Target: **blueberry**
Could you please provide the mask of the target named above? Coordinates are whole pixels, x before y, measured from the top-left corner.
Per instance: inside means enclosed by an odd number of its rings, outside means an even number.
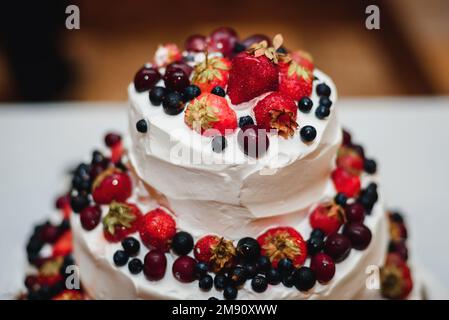
[[[283,276],[288,275],[294,270],[294,266],[292,262],[289,258],[283,258],[279,260],[278,265],[278,270],[282,277]]]
[[[184,97],[186,101],[188,101],[192,100],[197,97],[201,94],[201,91],[199,87],[195,85],[190,85],[186,87],[183,92],[183,97]]]
[[[219,153],[223,151],[226,147],[227,145],[227,141],[225,137],[221,135],[216,135],[212,140],[212,150],[217,153]]]
[[[312,126],[308,125],[301,128],[300,133],[301,139],[305,142],[309,142],[313,141],[316,137],[317,133],[315,128]]]
[[[322,250],[324,246],[324,239],[320,237],[311,237],[307,242],[308,254],[312,256],[322,251]]]
[[[268,282],[266,278],[262,276],[256,276],[251,282],[251,286],[254,291],[258,293],[261,293],[265,291],[266,290],[268,286]]]
[[[177,232],[173,238],[171,246],[174,252],[179,255],[186,255],[193,249],[194,241],[192,235],[187,232],[182,231],[178,232]]]
[[[75,170],[74,174],[77,175],[83,176],[84,175],[89,175],[90,167],[89,165],[85,163],[80,163]]]
[[[136,274],[140,273],[143,269],[143,264],[141,260],[137,258],[133,258],[133,259],[129,261],[128,266],[128,270],[129,268],[130,273],[135,274]]]
[[[332,105],[332,101],[326,96],[322,96],[319,101],[319,105],[324,106],[328,108],[330,108]]]
[[[295,287],[300,291],[307,291],[312,288],[315,285],[316,279],[314,272],[309,268],[304,266],[296,270],[294,277],[295,283]]]
[[[217,290],[222,290],[228,285],[229,281],[225,274],[217,274],[214,279],[214,285]]]
[[[219,299],[215,297],[209,297],[208,300],[214,301],[218,301]]]
[[[223,295],[226,300],[232,300],[236,299],[238,292],[236,288],[232,286],[227,286],[224,288]]]
[[[265,256],[260,256],[257,260],[257,264],[256,264],[259,271],[260,272],[264,272],[270,270],[271,266],[271,263],[269,258]]]
[[[203,290],[207,291],[211,289],[213,285],[213,278],[209,275],[205,275],[204,277],[200,279],[199,284],[199,288]]]
[[[140,242],[136,239],[133,237],[128,237],[124,239],[123,239],[121,243],[124,250],[129,256],[133,256],[137,255],[140,249]]]
[[[335,203],[341,206],[346,206],[347,200],[347,198],[345,194],[340,192],[341,193],[337,193],[337,194],[334,198]]]
[[[370,173],[368,174],[373,174],[375,173],[377,169],[377,165],[375,161],[371,159],[365,159],[364,164],[364,168],[365,172]]]
[[[239,42],[236,42],[234,46],[233,52],[236,54],[237,54],[246,50],[246,46]]]
[[[222,87],[218,86],[216,86],[212,89],[211,93],[218,96],[224,97],[226,96],[226,92],[225,91]]]
[[[279,272],[276,269],[272,268],[266,272],[266,277],[270,285],[276,285],[280,283],[281,281],[281,276]]]
[[[331,90],[329,86],[324,83],[321,83],[316,86],[316,92],[318,96],[324,96],[329,97],[331,93]]]
[[[377,189],[378,187],[376,183],[372,182],[366,187],[366,191],[369,193],[377,193]]]
[[[163,101],[163,108],[165,113],[169,115],[177,115],[182,112],[184,108],[184,104],[182,100],[182,97],[180,93],[173,91],[175,92],[171,92],[166,95]]]
[[[352,149],[356,152],[363,158],[365,158],[365,154],[364,149],[361,145],[353,144],[352,147]]]
[[[280,47],[275,51],[278,53],[287,54],[288,52],[286,48],[282,46]]]
[[[44,243],[41,239],[39,235],[33,235],[29,240],[27,244],[26,249],[28,255],[33,255],[38,254],[44,245]]]
[[[240,239],[237,244],[237,252],[240,258],[241,258],[245,261],[255,261],[259,258],[260,254],[260,246],[257,240],[253,238],[249,237],[245,237],[245,238]]]
[[[396,212],[391,213],[390,217],[392,221],[399,223],[403,223],[404,221],[403,217],[401,213],[394,211]]]
[[[71,198],[70,202],[72,210],[76,213],[78,213],[80,212],[89,205],[89,200],[87,196],[83,194],[78,194],[74,196],[71,196]]]
[[[101,164],[105,161],[105,157],[104,156],[100,151],[96,150],[94,150],[92,154],[92,159],[91,164]]]
[[[124,250],[118,250],[114,253],[113,258],[113,260],[116,266],[124,266],[128,261],[129,257]]]
[[[256,264],[252,263],[248,264],[245,264],[244,266],[245,274],[247,279],[251,279],[255,277],[256,276],[258,272]]]
[[[247,277],[245,269],[242,267],[236,266],[232,271],[229,277],[232,284],[238,287],[239,286],[243,285],[247,279]]]
[[[298,103],[298,107],[301,112],[306,113],[310,112],[313,106],[313,102],[310,98],[305,96],[300,99]]]
[[[295,283],[294,274],[293,272],[290,273],[283,276],[282,277],[282,282],[285,287],[289,288],[293,287],[294,283]]]
[[[166,88],[158,86],[152,88],[149,93],[149,99],[151,103],[155,106],[159,106],[162,104],[164,97],[166,93]]]
[[[209,270],[208,264],[203,262],[199,262],[195,265],[194,272],[194,273],[197,279],[200,279],[207,275],[207,273]]]
[[[142,120],[137,121],[136,126],[137,131],[141,133],[146,133],[148,129],[147,121],[144,119],[140,119]]]
[[[325,235],[325,234],[322,230],[318,229],[313,229],[310,235],[310,238],[314,238],[317,237],[323,239],[324,239]]]
[[[324,106],[318,106],[318,107],[315,112],[315,114],[317,118],[322,120],[329,116],[330,114],[330,109]]]
[[[239,118],[239,127],[242,128],[245,126],[250,125],[254,125],[254,121],[251,116],[243,116]]]
[[[75,172],[75,173],[72,179],[72,187],[77,190],[80,191],[84,191],[89,192],[91,189],[91,181],[89,173],[85,172]]]

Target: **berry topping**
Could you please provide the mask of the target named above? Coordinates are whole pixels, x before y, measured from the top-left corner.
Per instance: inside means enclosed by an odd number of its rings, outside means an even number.
[[[201,94],[201,90],[198,86],[194,85],[190,85],[186,87],[183,92],[183,96],[185,101],[189,101],[192,100],[197,97]]]
[[[237,297],[238,292],[236,288],[232,286],[227,286],[224,288],[223,295],[226,300],[235,300]]]
[[[200,88],[203,93],[210,92],[214,87],[219,86],[225,88],[228,82],[229,73],[230,67],[230,62],[225,58],[215,57],[209,58],[206,51],[206,57],[204,61],[196,65],[194,69],[192,80],[192,84],[196,85]]]
[[[289,274],[282,276],[282,280],[281,281],[284,286],[288,288],[294,287],[293,286],[295,282],[294,275],[293,273],[289,273]]]
[[[167,69],[167,70],[163,78],[166,88],[173,91],[182,92],[190,83],[188,75],[182,70],[178,68],[170,68],[172,69]]]
[[[164,209],[158,208],[148,212],[142,217],[140,222],[139,231],[141,238],[143,242],[146,246],[155,248],[160,250],[163,252],[167,252],[169,249],[169,242],[172,240],[176,233],[176,223],[174,219]]]
[[[99,223],[101,219],[101,210],[99,206],[97,205],[93,205],[85,208],[80,212],[80,221],[83,228],[84,229],[90,231],[88,230],[93,230]]]
[[[255,125],[247,125],[242,128],[238,133],[238,140],[239,146],[243,151],[246,155],[251,157],[256,158],[260,157],[264,155],[268,149],[269,145],[269,139],[265,129],[261,128]]]
[[[336,233],[330,235],[326,238],[324,250],[325,253],[334,259],[336,263],[343,261],[349,255],[351,248],[351,242],[347,236]]]
[[[170,92],[165,96],[163,101],[162,103],[164,112],[169,115],[177,115],[183,111],[184,109],[184,105],[181,94],[177,92]]]
[[[251,286],[254,291],[258,293],[262,293],[262,292],[266,291],[267,287],[268,287],[268,283],[267,279],[263,276],[255,276],[251,282]]]
[[[137,258],[134,258],[130,260],[128,264],[128,268],[131,274],[139,274],[143,269],[143,264],[141,260]]]
[[[311,260],[311,264],[310,268],[315,274],[317,281],[321,283],[327,283],[332,279],[335,274],[335,264],[331,257],[323,253],[318,253],[317,255],[313,256]]]
[[[256,265],[259,271],[262,272],[268,271],[271,267],[271,262],[269,258],[265,256],[260,256],[257,260],[257,261]]]
[[[138,132],[142,133],[146,133],[148,129],[148,125],[146,120],[144,119],[140,119],[140,120],[136,122],[136,128]]]
[[[205,50],[207,46],[206,37],[202,35],[196,34],[195,34],[188,37],[185,42],[185,50],[188,51],[197,52],[201,52]]]
[[[257,238],[257,240],[262,250],[261,254],[269,257],[273,267],[277,267],[280,260],[284,258],[289,258],[295,267],[300,267],[304,262],[307,256],[307,247],[306,243],[300,234],[294,229],[290,227],[276,227],[268,230]]]
[[[81,193],[73,196],[71,196],[70,203],[72,209],[75,213],[79,213],[85,208],[89,205],[89,200],[87,196],[87,195]]]
[[[365,159],[364,165],[364,169],[366,173],[372,174],[376,173],[377,167],[377,165],[375,161],[371,159]]]
[[[324,247],[324,242],[323,238],[319,237],[311,237],[307,242],[308,253],[311,257],[312,256],[320,252],[321,252]]]
[[[268,270],[265,275],[269,284],[274,285],[276,285],[280,283],[281,281],[281,276],[277,269],[273,268],[272,268]]]
[[[132,184],[131,179],[128,174],[120,170],[113,168],[111,168],[104,171],[96,177],[93,183],[92,188],[92,196],[94,200],[97,204],[108,204],[115,200],[115,201],[122,202],[126,201],[130,197],[132,190]]]
[[[413,289],[413,283],[410,270],[406,263],[404,262],[398,254],[394,253],[389,253],[387,257],[385,265],[381,268],[381,291],[383,296],[390,299],[405,299]]]
[[[277,267],[279,272],[281,275],[283,277],[292,273],[295,267],[294,266],[291,260],[287,258],[283,258],[281,259],[280,259]]]
[[[298,103],[298,107],[301,112],[306,113],[310,112],[313,106],[313,104],[312,100],[308,97],[305,96],[300,99]]]
[[[137,92],[141,92],[149,90],[156,85],[156,84],[161,78],[161,76],[157,69],[149,66],[144,66],[137,72],[134,78],[134,85]]]
[[[126,265],[128,261],[129,257],[124,250],[118,250],[114,253],[113,258],[113,260],[115,265],[120,267]]]
[[[362,250],[366,249],[371,241],[372,235],[370,230],[364,225],[360,223],[354,223],[356,222],[347,224],[344,228],[343,234],[350,240],[352,247],[357,250]]]
[[[247,279],[251,279],[255,277],[258,273],[257,265],[254,263],[250,263],[243,265],[244,271],[245,269],[245,274],[247,278]]]
[[[134,256],[138,254],[140,249],[140,243],[136,238],[132,237],[128,237],[124,239],[123,239],[121,243],[124,250],[129,256]]]
[[[192,235],[186,232],[182,231],[176,233],[172,240],[171,247],[174,252],[179,255],[186,255],[192,250],[194,245],[194,241]]]
[[[198,262],[195,266],[194,271],[195,277],[198,279],[200,279],[207,275],[207,274],[209,270],[208,264],[203,262]]]
[[[214,285],[217,290],[222,290],[228,285],[229,281],[229,279],[225,276],[227,275],[221,274],[217,274],[214,279]]]
[[[254,262],[259,258],[260,254],[260,246],[257,240],[253,238],[247,237],[246,237],[239,240],[237,246],[237,251],[238,255],[243,261],[250,262]]]
[[[230,272],[229,278],[231,282],[235,287],[239,287],[243,285],[247,279],[247,277],[245,269],[243,267],[237,266]]]
[[[295,283],[295,287],[300,291],[307,291],[311,289],[315,285],[316,279],[314,272],[309,268],[304,266],[296,270],[296,271],[294,275]]]
[[[212,89],[211,93],[219,96],[224,97],[226,96],[226,92],[225,91],[222,87],[218,86],[216,86]]]
[[[232,241],[212,235],[208,235],[199,239],[196,244],[194,248],[194,253],[195,257],[198,261],[203,262],[209,264],[210,268],[213,272],[217,272],[225,268],[231,267],[234,264],[236,255],[236,250],[232,242]]]
[[[285,62],[279,62],[279,72],[280,76],[279,81],[279,91],[295,100],[299,100],[303,97],[307,97],[311,95],[312,91],[312,86],[313,78],[312,71],[306,68],[293,59],[289,60],[291,61]]]
[[[317,109],[316,108],[315,114],[317,118],[322,120],[326,118],[330,115],[330,109],[324,106],[319,105]]]
[[[324,239],[325,235],[326,235],[322,230],[318,229],[313,229],[311,232],[310,236],[311,238],[315,238],[315,237]]]
[[[180,70],[184,72],[187,77],[190,77],[191,73],[192,73],[193,69],[191,66],[184,62],[180,61],[176,61],[168,65],[165,71],[165,75],[174,71],[175,70]]]
[[[345,146],[350,146],[352,143],[352,139],[351,134],[347,131],[343,129],[342,132],[343,130],[343,138],[342,145]]]
[[[161,251],[157,249],[153,249],[146,254],[144,260],[144,266],[143,271],[145,275],[149,280],[154,281],[160,280],[164,277],[166,269],[167,264],[167,260],[165,254]]]
[[[208,275],[206,275],[200,279],[199,283],[199,287],[201,290],[208,291],[212,288],[213,284],[213,280],[212,276]]]
[[[327,235],[337,232],[340,227],[345,221],[345,216],[342,207],[333,203],[325,203],[319,205],[314,209],[309,218],[311,226],[315,229],[319,229]]]
[[[342,193],[337,193],[335,197],[334,198],[334,202],[338,205],[345,207],[347,202],[347,197]]]
[[[121,137],[119,134],[110,132],[112,133],[109,133],[105,135],[104,141],[107,147],[111,148],[116,145],[116,144],[121,142]]]
[[[317,95],[321,97],[322,96],[329,97],[331,93],[331,90],[329,86],[324,83],[321,83],[316,86],[316,91]]]
[[[239,127],[242,128],[245,126],[250,125],[254,125],[254,121],[251,116],[244,116],[239,118]]]
[[[39,234],[39,235],[41,239],[44,243],[53,243],[56,241],[60,234],[58,227],[51,224],[46,224],[42,229]]]
[[[261,43],[262,41],[266,41],[267,45],[271,46],[271,40],[268,36],[261,34],[255,34],[248,37],[242,41],[242,45],[246,47],[244,48],[248,48],[255,44]]]
[[[221,52],[225,56],[230,56],[232,53],[235,45],[238,40],[236,31],[231,28],[227,27],[220,27],[215,30],[210,34],[209,41],[209,45],[212,51],[217,51]]]
[[[149,95],[149,99],[151,103],[155,106],[160,106],[162,103],[164,99],[165,93],[166,95],[166,89],[163,87],[157,86],[150,90]]]
[[[341,146],[338,151],[336,163],[338,167],[343,169],[354,175],[359,175],[364,167],[364,159],[354,150],[348,147]]]
[[[216,135],[212,140],[212,150],[217,153],[219,153],[223,151],[226,147],[227,145],[227,141],[225,137],[221,135]]]
[[[363,206],[359,203],[355,202],[346,206],[345,211],[346,217],[349,222],[356,222],[361,223],[364,221],[365,215],[365,210]]]
[[[332,106],[332,102],[328,97],[324,96],[320,97],[319,101],[319,105],[322,106],[329,108]]]
[[[316,129],[312,126],[308,125],[301,128],[300,133],[301,139],[305,142],[311,142],[315,139],[317,134]]]
[[[128,203],[120,203],[113,201],[110,205],[108,214],[104,217],[102,222],[104,228],[103,232],[106,239],[111,242],[118,242],[122,240],[130,234],[137,231],[137,224],[142,214],[136,205]]]
[[[216,135],[217,131],[223,135],[229,134],[233,130],[237,128],[237,119],[235,111],[231,108],[229,106],[225,98],[209,93],[204,93],[190,102],[185,112],[185,123],[193,130],[207,136]]]
[[[174,262],[172,267],[172,271],[174,276],[178,281],[188,283],[194,281],[195,277],[195,267],[197,263],[196,260],[189,256],[179,256]]]
[[[359,176],[350,173],[341,168],[336,168],[332,173],[332,178],[336,191],[344,193],[348,197],[353,197],[358,194],[360,190],[361,184]]]

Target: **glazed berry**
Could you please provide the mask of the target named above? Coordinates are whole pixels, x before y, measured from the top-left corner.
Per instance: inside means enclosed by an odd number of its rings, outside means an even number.
[[[280,259],[277,266],[278,270],[282,277],[283,276],[290,275],[294,269],[294,266],[291,260],[287,258],[282,258],[284,259]]]
[[[197,261],[193,258],[189,256],[182,256],[177,258],[173,264],[172,271],[175,278],[179,281],[187,283],[190,282],[194,281],[195,277],[195,267],[197,263]]]
[[[316,254],[311,260],[311,264],[310,268],[314,272],[317,282],[324,283],[328,282],[332,279],[335,274],[335,263],[331,257],[323,253]]]
[[[239,130],[238,135],[238,141],[240,147],[246,155],[251,157],[256,158],[263,156],[267,151],[269,147],[269,139],[267,134],[265,130],[260,128],[255,125],[247,125]]]
[[[331,93],[331,90],[329,86],[324,83],[321,83],[316,86],[316,91],[317,95],[321,97],[322,96],[329,97]]]
[[[142,120],[137,121],[136,126],[137,131],[141,133],[146,133],[148,129],[147,121],[144,119],[140,119]]]
[[[264,272],[270,270],[271,266],[271,262],[269,258],[266,256],[260,256],[257,260],[256,266],[260,272]]]
[[[306,113],[310,112],[313,106],[313,104],[312,100],[308,97],[305,96],[300,99],[298,103],[298,107],[301,112]]]
[[[101,219],[101,208],[97,205],[92,205],[94,206],[89,206],[83,209],[80,213],[80,221],[83,228],[84,229],[89,231],[94,229],[99,223]]]
[[[205,275],[204,277],[200,279],[199,284],[199,288],[205,291],[209,291],[212,288],[213,284],[213,280],[212,276],[208,275]]]
[[[183,103],[181,94],[177,92],[169,92],[165,97],[163,103],[163,108],[165,113],[171,115],[176,115],[182,112],[184,108],[184,103]]]
[[[183,96],[185,101],[189,101],[192,100],[197,97],[201,94],[201,90],[198,86],[194,85],[190,85],[186,87],[183,92]]]
[[[301,128],[300,133],[301,139],[305,142],[309,142],[313,141],[316,137],[317,133],[315,128],[312,126],[308,125]]]
[[[237,244],[237,252],[239,257],[243,260],[249,262],[253,262],[257,260],[259,258],[260,254],[260,246],[257,240],[253,238],[249,237],[245,237],[245,238],[240,239]]]
[[[256,264],[252,263],[248,264],[246,264],[242,267],[244,267],[245,273],[247,279],[251,279],[255,277],[258,273],[258,270]]]
[[[212,150],[217,153],[219,153],[223,151],[227,146],[227,141],[225,137],[226,136],[218,135],[214,137],[213,138],[211,143],[212,145]]]
[[[345,207],[345,211],[346,219],[350,222],[358,222],[360,223],[364,221],[365,215],[365,210],[362,204],[361,204],[357,202],[350,204]]]
[[[169,90],[173,91],[182,92],[186,87],[190,85],[189,77],[188,76],[184,71],[179,68],[172,68],[167,70],[163,78],[164,80],[165,87]]]
[[[203,278],[208,273],[209,269],[208,264],[203,262],[199,262],[195,265],[194,272],[196,278],[199,279]]]
[[[266,291],[266,290],[268,286],[268,282],[266,278],[262,276],[257,276],[253,278],[251,282],[251,286],[254,291],[258,293],[262,293],[262,292]]]
[[[336,263],[343,261],[349,255],[351,248],[351,243],[348,237],[341,234],[336,233],[329,235],[326,239],[324,248],[324,252],[332,258]]]
[[[330,109],[324,106],[318,106],[318,107],[315,112],[315,114],[317,118],[322,120],[326,118],[330,115]]]
[[[350,223],[344,226],[343,234],[350,240],[352,247],[357,250],[362,250],[366,249],[371,241],[372,235],[370,230],[364,225],[360,223]]]
[[[230,280],[233,285],[238,287],[239,286],[243,285],[247,279],[247,276],[244,268],[242,267],[235,267],[229,276]]]
[[[172,240],[171,247],[174,252],[179,255],[186,255],[193,249],[194,243],[193,237],[189,233],[182,231],[176,233]]]
[[[216,86],[212,89],[211,93],[219,96],[224,97],[226,96],[226,92],[225,91],[222,87],[218,86]]]
[[[238,292],[236,288],[232,286],[227,286],[224,288],[223,295],[226,300],[232,300],[236,299]]]
[[[308,250],[307,251],[310,256],[312,256],[320,252],[321,252],[324,247],[324,241],[322,237],[311,237],[307,242],[307,246]]]
[[[293,287],[293,286],[295,282],[294,275],[293,271],[292,273],[282,276],[282,283],[285,287],[289,288]]]
[[[195,34],[188,37],[185,42],[185,49],[186,51],[199,52],[203,52],[206,48],[207,46],[206,37],[202,35],[196,34]]]
[[[160,106],[162,103],[164,99],[165,93],[166,95],[166,90],[164,87],[156,86],[154,88],[150,90],[149,95],[149,99],[151,103],[155,106]]]
[[[310,238],[319,238],[324,239],[325,235],[325,234],[322,230],[318,229],[313,229],[310,235]]]
[[[364,164],[364,169],[366,173],[372,174],[376,173],[377,167],[377,165],[375,161],[371,159],[365,159]]]
[[[281,281],[281,276],[277,269],[271,268],[266,273],[266,277],[270,285],[276,285],[280,283]]]
[[[83,194],[78,194],[76,195],[71,197],[70,202],[72,209],[75,213],[79,213],[80,212],[89,205],[89,200],[87,196]]]
[[[347,198],[345,194],[343,193],[337,193],[337,194],[334,198],[335,203],[343,207],[346,206]]]
[[[128,264],[128,268],[131,274],[139,274],[143,269],[143,264],[141,260],[137,258],[134,258],[130,260]]]
[[[147,278],[152,281],[159,280],[163,278],[165,274],[167,264],[167,260],[165,254],[161,251],[157,249],[153,249],[147,253],[144,259],[144,273]]]
[[[250,125],[254,125],[254,121],[251,116],[243,116],[239,118],[239,127],[242,128],[245,126]]]
[[[137,92],[141,92],[149,90],[161,79],[161,76],[157,69],[154,68],[146,65],[147,66],[142,67],[136,74],[134,78],[134,85]]]
[[[303,266],[296,270],[294,277],[295,283],[295,287],[300,291],[307,291],[311,289],[315,284],[316,280],[315,273],[308,267]]]
[[[140,249],[140,243],[136,238],[132,237],[125,237],[127,238],[123,239],[121,243],[124,250],[129,256],[134,256],[138,254]]]
[[[128,261],[129,257],[124,250],[118,250],[114,253],[113,258],[114,264],[117,266],[125,266]]]
[[[119,134],[115,133],[107,133],[104,140],[106,145],[106,146],[110,148],[116,145],[116,144],[121,142],[121,137]]]
[[[225,276],[227,275],[221,274],[217,274],[214,279],[214,285],[217,290],[222,290],[228,285],[229,281],[229,279]]]
[[[328,97],[324,96],[322,96],[319,101],[319,105],[322,106],[329,108],[332,106],[332,102]]]

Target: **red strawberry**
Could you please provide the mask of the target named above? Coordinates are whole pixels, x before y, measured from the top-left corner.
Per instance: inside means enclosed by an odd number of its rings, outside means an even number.
[[[52,254],[53,257],[64,256],[65,256],[71,253],[73,245],[72,240],[72,231],[68,230],[60,236],[56,242],[54,244],[52,248],[53,253]]]
[[[289,258],[293,263],[295,267],[299,267],[303,265],[307,257],[307,245],[300,233],[290,227],[276,227],[268,230],[257,238],[258,241],[261,248],[261,254],[267,256],[272,263],[273,267],[277,267],[278,262],[283,258]]]
[[[94,201],[98,204],[108,204],[114,201],[123,202],[127,200],[130,196],[132,191],[132,184],[131,179],[128,174],[118,169],[114,168],[109,168],[97,176],[94,181],[92,187],[92,194]]]
[[[176,233],[176,223],[172,216],[162,209],[158,208],[149,212],[142,217],[139,228],[139,232],[142,240],[146,246],[158,249],[164,252],[169,252],[169,243]]]
[[[359,192],[361,187],[360,177],[352,174],[348,172],[341,168],[336,168],[332,173],[332,179],[337,192],[342,192],[348,197],[352,197],[356,196]]]
[[[201,262],[208,263],[210,267],[213,272],[217,272],[224,268],[230,267],[234,264],[236,255],[236,250],[231,240],[225,240],[224,238],[213,235],[208,235],[199,239],[196,244],[194,248],[194,255],[197,260]]]
[[[311,71],[305,68],[299,64],[294,60],[290,60],[288,63],[284,62],[279,62],[279,72],[280,76],[279,85],[279,91],[287,95],[295,100],[299,100],[305,96],[310,96],[312,92],[313,75]]]
[[[250,100],[264,93],[272,91],[277,91],[279,84],[279,75],[277,66],[265,55],[257,56],[247,52],[241,52],[233,58],[229,78],[227,91],[231,101],[234,104],[239,104]]]
[[[290,57],[295,61],[301,66],[306,69],[312,72],[314,69],[314,65],[312,56],[307,52],[300,50],[293,52],[290,53]]]
[[[53,297],[52,300],[85,300],[84,294],[81,291],[77,290],[73,290],[65,289],[58,294]]]
[[[360,154],[353,149],[348,147],[343,146],[339,148],[336,161],[337,167],[342,168],[346,171],[351,173],[354,175],[359,175],[363,171],[364,165],[364,161]]]
[[[196,85],[200,88],[202,93],[209,93],[215,86],[219,86],[225,88],[228,82],[229,72],[231,64],[229,60],[225,58],[216,57],[210,58],[206,57],[205,61],[195,66],[193,76],[191,83]]]
[[[127,236],[137,231],[140,217],[141,218],[142,214],[136,205],[129,203],[120,203],[113,201],[109,206],[109,211],[103,219],[103,233],[107,241],[112,242],[118,242],[122,240]]]
[[[321,204],[316,207],[311,214],[309,218],[310,224],[313,229],[319,229],[327,235],[337,232],[340,227],[345,221],[345,214],[343,208],[333,203],[327,203],[325,204]]]
[[[257,103],[253,110],[256,120],[258,126],[267,130],[273,129],[277,129],[280,136],[286,138],[293,135],[298,125],[296,121],[297,115],[297,106],[291,98],[279,92],[273,92]]]
[[[413,288],[413,281],[411,275],[410,269],[400,256],[396,253],[389,253],[386,260],[385,264],[381,270],[381,291],[383,296],[390,299],[405,299],[409,294]]]
[[[185,113],[185,122],[190,128],[207,136],[215,135],[217,130],[223,135],[227,133],[232,133],[228,130],[233,130],[237,128],[237,117],[235,111],[231,108],[229,106],[226,99],[220,96],[208,93],[203,93],[188,104]]]

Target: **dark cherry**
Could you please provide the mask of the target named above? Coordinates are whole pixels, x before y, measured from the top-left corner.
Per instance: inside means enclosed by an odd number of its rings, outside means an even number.
[[[110,148],[114,146],[121,141],[121,137],[120,135],[116,133],[111,132],[107,134],[106,135],[104,140],[106,145],[106,146]]]
[[[230,56],[232,53],[235,45],[238,40],[237,32],[231,28],[227,27],[221,27],[214,30],[211,34],[209,38],[209,44],[211,51],[217,51],[222,52],[224,56]]]
[[[97,205],[93,205],[85,208],[80,212],[80,221],[83,228],[88,231],[94,229],[99,223],[101,219],[101,208]]]
[[[311,263],[310,268],[315,274],[316,280],[321,283],[325,283],[330,281],[334,277],[336,268],[335,267],[335,263],[331,257],[324,253],[319,253],[311,258]]]
[[[263,41],[267,41],[267,43],[270,47],[271,43],[271,39],[267,36],[262,34],[256,34],[252,35],[243,40],[241,43],[243,45],[247,48],[256,43],[262,42]]]
[[[191,282],[195,280],[195,267],[197,263],[197,261],[193,258],[189,256],[181,256],[176,259],[174,263],[173,262],[172,271],[174,276],[178,281],[187,283]]]
[[[366,249],[371,241],[372,237],[371,231],[364,225],[360,223],[353,222],[348,224],[344,227],[343,234],[348,237],[350,241],[353,248],[357,250],[362,250]]]
[[[161,251],[157,249],[153,249],[147,253],[144,259],[144,268],[143,270],[145,275],[149,280],[153,281],[162,279],[164,277],[167,265],[167,260],[165,254]]]
[[[185,42],[185,51],[201,52],[205,50],[207,45],[206,38],[205,36],[199,34],[195,34],[188,37]]]
[[[324,248],[324,252],[328,255],[333,258],[336,263],[343,261],[349,254],[351,249],[351,243],[348,237],[341,234],[336,233],[329,235],[326,239]]]
[[[190,85],[190,83],[188,75],[182,70],[178,68],[172,68],[171,70],[167,70],[167,71],[163,77],[166,88],[173,91],[182,92],[186,87]]]
[[[150,66],[144,65],[135,75],[134,80],[134,84],[136,91],[141,92],[149,90],[161,79],[161,76],[158,70]]]
[[[43,242],[48,243],[53,243],[56,241],[60,234],[58,227],[51,224],[46,224],[42,229],[40,233],[40,237]]]
[[[251,157],[256,158],[264,155],[268,149],[269,145],[269,139],[267,134],[265,130],[260,128],[255,125],[247,125],[239,130],[238,135],[238,139],[239,145],[245,154]]]
[[[345,211],[346,217],[349,222],[358,222],[360,223],[364,221],[365,215],[365,210],[362,204],[361,204],[357,202],[350,204],[345,207]]]
[[[351,144],[352,139],[351,134],[347,131],[343,129],[343,142],[342,142],[344,146],[350,146]]]
[[[180,70],[182,70],[188,77],[191,75],[193,68],[189,65],[181,61],[175,61],[177,62],[173,62],[167,66],[165,73],[170,73],[177,69]]]

